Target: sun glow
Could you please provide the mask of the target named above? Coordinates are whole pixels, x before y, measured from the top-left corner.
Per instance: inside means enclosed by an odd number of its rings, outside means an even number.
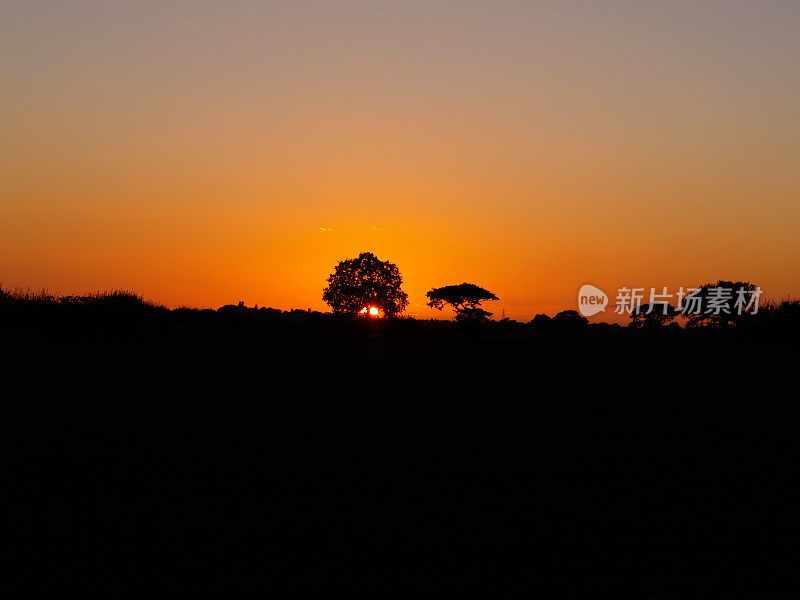
[[[376,317],[380,316],[380,312],[378,308],[374,307],[365,307],[360,310],[360,314],[363,315],[370,314],[368,315],[372,317]]]

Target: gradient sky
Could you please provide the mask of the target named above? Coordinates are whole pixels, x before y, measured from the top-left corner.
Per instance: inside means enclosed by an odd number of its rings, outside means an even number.
[[[679,2],[280,2],[0,1],[0,285],[70,293],[126,287],[167,305],[211,306],[245,301],[248,305],[324,309],[320,293],[336,261],[369,250],[398,264],[415,315],[429,316],[423,295],[431,287],[468,281],[487,287],[502,299],[492,309],[521,320],[575,306],[578,287],[588,282],[613,294],[619,286],[691,286],[721,278],[750,279],[774,299],[800,293],[800,2]]]

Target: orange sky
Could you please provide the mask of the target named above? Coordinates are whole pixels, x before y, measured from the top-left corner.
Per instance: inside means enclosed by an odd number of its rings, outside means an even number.
[[[491,309],[525,321],[535,313],[574,308],[578,287],[591,282],[613,295],[619,286],[689,286],[725,277],[758,282],[768,297],[800,296],[800,76],[800,5],[789,3],[700,2],[442,3],[321,2],[317,3],[200,2],[180,7],[158,2],[26,2],[4,3],[0,31],[0,284],[65,293],[128,287],[166,305],[216,306],[239,301],[273,307],[325,309],[320,293],[336,261],[370,250],[400,266],[413,315],[439,315],[424,306],[424,293],[432,287],[468,281],[487,287],[502,299]]]

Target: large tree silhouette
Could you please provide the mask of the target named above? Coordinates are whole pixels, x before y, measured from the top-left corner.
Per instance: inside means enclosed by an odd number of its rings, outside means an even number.
[[[408,303],[407,295],[401,288],[402,278],[396,265],[388,261],[381,261],[373,253],[360,253],[357,258],[340,261],[328,279],[328,285],[323,291],[323,299],[332,309],[334,313],[357,315],[375,307],[387,317],[394,317],[403,311]]]
[[[433,289],[427,292],[428,306],[441,310],[446,303],[454,308],[457,321],[475,321],[486,320],[492,313],[486,311],[480,307],[481,302],[488,300],[499,300],[494,294],[485,289],[470,283],[464,283],[457,285],[452,285]]]
[[[683,313],[687,318],[687,327],[705,326],[723,328],[739,325],[750,315],[758,313],[758,306],[755,301],[761,289],[747,281],[728,281],[720,280],[713,283],[706,283],[702,285],[694,292],[683,299]]]

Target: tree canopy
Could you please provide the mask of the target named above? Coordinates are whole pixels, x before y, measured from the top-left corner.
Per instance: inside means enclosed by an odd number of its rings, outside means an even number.
[[[328,279],[328,284],[323,291],[323,300],[330,306],[334,313],[357,315],[371,308],[377,309],[387,317],[394,317],[401,313],[408,304],[407,294],[401,289],[402,278],[397,266],[389,261],[381,261],[372,253],[366,252],[360,254],[357,258],[340,261]]]
[[[492,313],[486,311],[480,307],[481,302],[489,300],[498,300],[497,296],[483,288],[471,283],[463,283],[456,285],[452,285],[431,289],[426,295],[428,299],[428,306],[441,310],[446,303],[455,309],[457,321],[475,321],[487,319]]]
[[[552,320],[553,325],[560,328],[567,329],[582,329],[588,325],[588,319],[575,310],[563,310],[555,315]]]
[[[752,314],[756,314],[758,310],[758,296],[761,290],[755,285],[746,281],[728,281],[720,280],[713,283],[706,283],[702,285],[694,292],[683,299],[682,306],[683,313],[687,318],[687,327],[707,326],[716,327],[728,327],[737,325]]]

